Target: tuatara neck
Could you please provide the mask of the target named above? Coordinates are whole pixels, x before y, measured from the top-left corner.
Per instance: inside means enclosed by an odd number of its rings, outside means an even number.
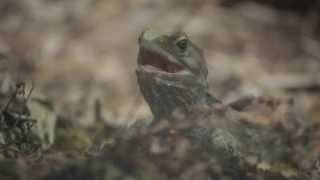
[[[157,74],[147,73],[137,70],[137,77],[140,89],[145,99],[149,105],[155,119],[171,118],[179,113],[185,116],[193,112],[194,106],[211,106],[216,100],[208,94],[208,86],[206,82],[201,82],[197,80],[192,76],[180,75],[182,76],[173,76]]]

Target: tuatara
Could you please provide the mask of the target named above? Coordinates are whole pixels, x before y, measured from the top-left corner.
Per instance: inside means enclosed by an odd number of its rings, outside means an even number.
[[[250,163],[256,168],[291,177],[298,177],[298,171],[286,162],[290,161],[291,148],[287,145],[289,141],[285,134],[272,126],[265,126],[255,122],[257,117],[256,112],[240,112],[240,110],[224,104],[208,93],[208,84],[207,80],[208,70],[202,51],[182,32],[166,33],[161,33],[151,30],[146,30],[139,36],[139,43],[138,66],[136,71],[139,87],[154,116],[154,124],[162,120],[160,119],[177,119],[182,114],[183,119],[191,119],[197,126],[189,131],[193,139],[200,142],[224,163],[227,168],[236,164]],[[274,164],[281,165],[286,168],[274,168]],[[270,119],[274,118],[271,109],[270,112]]]

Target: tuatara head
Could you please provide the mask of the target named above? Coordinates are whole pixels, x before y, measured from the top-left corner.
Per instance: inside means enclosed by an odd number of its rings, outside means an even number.
[[[170,117],[175,110],[179,110],[183,112],[188,112],[192,109],[193,105],[207,101],[207,91],[208,87],[207,80],[208,70],[202,52],[197,46],[192,43],[185,33],[181,32],[167,33],[161,33],[150,30],[146,30],[139,36],[139,48],[137,74],[138,82],[142,93],[156,119]]]

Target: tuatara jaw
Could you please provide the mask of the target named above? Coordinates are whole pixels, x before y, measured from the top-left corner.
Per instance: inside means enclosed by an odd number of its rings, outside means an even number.
[[[184,65],[177,63],[177,60],[173,57],[157,48],[150,48],[142,47],[140,48],[139,57],[139,61],[138,65],[140,69],[144,69],[146,71],[151,72],[151,71],[159,73],[168,73],[173,74],[178,73],[184,73],[188,70],[187,69]]]

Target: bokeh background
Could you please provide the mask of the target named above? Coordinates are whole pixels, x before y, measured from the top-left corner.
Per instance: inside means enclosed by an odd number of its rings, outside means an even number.
[[[151,119],[151,114],[138,89],[135,72],[138,47],[137,40],[140,33],[146,28],[155,28],[161,31],[168,31],[182,29],[204,51],[209,70],[210,92],[225,102],[231,102],[246,95],[292,98],[303,106],[299,109],[314,121],[320,121],[320,47],[319,42],[320,22],[319,15],[320,3],[316,0],[305,1],[293,0],[289,1],[257,0],[172,0],[168,1],[160,0],[68,0],[1,0],[0,5],[0,34],[1,74],[2,82],[26,82],[28,86],[34,82],[33,96],[44,96],[51,99],[60,118],[85,126],[97,120],[96,106],[99,106],[101,119],[117,124],[129,124],[142,119]],[[2,92],[10,88],[10,83],[2,83]]]
[[[0,120],[0,179],[28,179],[27,177],[44,177],[60,168],[65,177],[78,173],[80,178],[87,179],[101,178],[100,173],[109,172],[109,165],[126,165],[124,171],[133,171],[140,167],[131,154],[133,149],[139,149],[142,144],[146,144],[154,137],[148,134],[140,141],[117,146],[113,137],[119,137],[123,126],[127,127],[138,121],[151,121],[152,115],[139,90],[135,73],[139,35],[145,28],[153,28],[162,31],[184,30],[193,42],[203,49],[209,71],[208,81],[210,93],[227,104],[247,96],[262,97],[262,108],[266,102],[268,111],[260,112],[259,98],[250,108],[259,115],[254,118],[257,122],[267,126],[275,119],[282,121],[280,130],[283,134],[288,133],[290,147],[297,154],[288,154],[288,161],[298,162],[296,164],[317,174],[314,179],[319,179],[320,123],[320,0],[314,0],[141,0],[0,0],[0,103],[1,107]],[[35,118],[47,120],[39,129],[42,148],[34,148],[31,134],[25,133],[23,128],[12,125],[12,118],[5,107],[11,97],[16,97],[15,84],[25,82],[27,92],[32,91],[28,106]],[[160,168],[158,174],[153,171],[162,161],[166,162],[165,169],[169,171],[174,159],[169,152],[162,160],[145,157],[151,171],[142,171],[161,175],[166,172]],[[286,173],[292,177],[298,173],[285,165],[275,167],[277,173]],[[91,159],[114,145],[117,151],[103,154],[107,160]],[[258,171],[271,172],[274,168],[263,163],[256,162]],[[12,108],[25,107],[26,101],[18,101]],[[22,133],[19,143],[10,138],[11,133],[19,138]],[[76,164],[75,168],[62,167],[71,162]],[[119,131],[111,125],[121,125]],[[11,129],[4,128],[3,124],[11,125]],[[189,157],[196,159],[203,157],[198,155]],[[185,161],[180,160],[181,165],[190,164]],[[61,179],[59,174],[51,179]],[[11,141],[3,141],[4,136]],[[27,152],[23,149],[33,149]],[[140,164],[144,159],[139,159]]]

